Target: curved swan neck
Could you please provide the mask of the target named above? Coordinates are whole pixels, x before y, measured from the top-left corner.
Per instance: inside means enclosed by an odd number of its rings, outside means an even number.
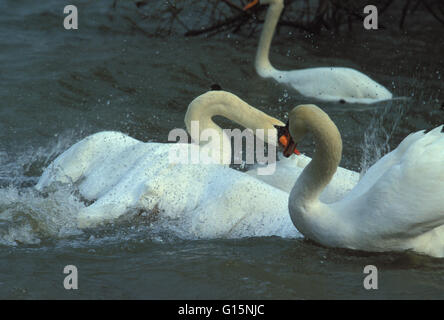
[[[311,162],[304,170],[297,181],[291,192],[290,201],[294,207],[305,207],[311,203],[318,201],[319,197],[323,190],[331,180],[336,171],[341,159],[342,149],[342,141],[339,131],[336,126],[326,113],[319,108],[313,105],[307,105],[295,108],[290,115],[290,124],[294,121],[301,123],[302,122],[307,131],[311,132],[315,141],[316,149]]]
[[[284,7],[283,1],[277,1],[270,4],[267,12],[262,32],[260,37],[255,63],[256,70],[261,77],[271,77],[273,73],[278,72],[271,64],[269,60],[269,52],[273,36],[282,11]]]
[[[194,99],[189,106],[185,118],[185,122],[187,130],[193,141],[200,143],[200,138],[203,131],[207,129],[211,129],[215,130],[220,138],[220,147],[221,163],[228,164],[231,162],[231,144],[230,139],[226,133],[211,119],[215,116],[222,116],[237,123],[246,128],[252,129],[255,134],[258,129],[265,130],[265,139],[267,142],[267,130],[272,130],[276,132],[274,125],[284,126],[285,124],[278,120],[253,107],[235,95],[225,91],[209,91]],[[199,126],[199,130],[193,130],[192,126],[195,120]]]

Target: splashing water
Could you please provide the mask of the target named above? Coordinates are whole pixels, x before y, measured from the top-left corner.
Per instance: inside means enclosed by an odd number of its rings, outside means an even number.
[[[45,239],[54,237],[62,238],[80,234],[83,232],[75,227],[75,215],[84,205],[67,186],[59,186],[51,192],[43,194],[36,191],[33,187],[44,168],[59,154],[77,138],[73,131],[59,136],[47,145],[36,148],[32,146],[26,146],[25,150],[16,155],[0,150],[0,245],[15,246],[22,244],[29,245],[38,245]]]
[[[55,139],[51,139],[45,146],[36,147],[32,145],[24,146],[14,153],[9,153],[0,149],[0,187],[12,186],[23,187],[34,185],[46,166],[75,141],[80,139],[79,138],[84,132],[76,133],[73,129],[55,137]]]
[[[66,188],[60,187],[55,192],[44,195],[38,193],[32,188],[27,188],[20,190],[14,187],[0,189],[0,244],[10,245],[25,244],[39,244],[43,239],[51,237],[61,238],[81,234],[81,230],[77,229],[75,220],[76,214],[84,205],[71,193]]]
[[[367,172],[367,170],[383,156],[391,151],[390,140],[392,136],[399,126],[401,118],[407,111],[407,103],[400,103],[395,100],[385,107],[382,112],[376,109],[373,113],[374,114],[370,124],[364,134],[364,140],[361,145],[362,155],[360,163],[361,171],[360,173],[361,177]]]

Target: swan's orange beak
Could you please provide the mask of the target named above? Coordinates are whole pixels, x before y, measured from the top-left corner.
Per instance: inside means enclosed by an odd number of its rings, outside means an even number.
[[[259,3],[259,0],[254,0],[252,1],[246,5],[245,6],[243,9],[245,11],[255,6]]]
[[[281,145],[284,149],[283,153],[285,157],[290,157],[293,153],[297,155],[301,155],[299,151],[296,147],[296,145],[290,135],[288,129],[288,124],[284,127],[277,127],[278,131],[278,137],[279,145]]]

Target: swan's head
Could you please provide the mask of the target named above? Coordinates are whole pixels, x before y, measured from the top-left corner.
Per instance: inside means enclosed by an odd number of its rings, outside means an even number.
[[[342,148],[342,144],[340,134],[334,123],[324,111],[315,105],[309,104],[305,105],[299,105],[292,110],[289,115],[289,124],[290,140],[284,154],[287,157],[291,155],[294,151],[293,150],[309,131],[326,141],[335,141],[335,144],[330,143],[329,145],[330,149],[335,148],[339,148],[339,154],[341,154]]]
[[[279,5],[283,7],[284,3],[284,1],[282,0],[254,0],[250,2],[242,9],[245,11],[259,4],[268,5]]]
[[[288,141],[285,145],[283,153],[285,157],[289,157],[295,152],[297,144],[302,140],[309,130],[309,128],[307,127],[305,119],[312,113],[316,113],[318,107],[314,105],[299,105],[292,110],[289,115],[289,120],[287,124],[289,134]]]

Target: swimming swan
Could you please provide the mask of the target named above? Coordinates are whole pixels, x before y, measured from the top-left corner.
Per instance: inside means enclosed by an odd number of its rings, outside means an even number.
[[[322,67],[288,71],[284,71],[276,70],[271,64],[269,60],[269,52],[271,43],[275,29],[284,6],[284,0],[255,0],[245,6],[244,10],[247,10],[260,2],[262,4],[269,4],[268,10],[260,39],[255,61],[256,72],[263,78],[273,78],[280,83],[289,85],[295,89],[304,96],[316,98],[323,101],[343,101],[353,103],[359,103],[368,104],[392,98],[392,93],[383,86],[374,81],[366,75],[354,69],[341,67]]]
[[[94,134],[76,143],[60,155],[45,169],[36,186],[36,190],[41,190],[55,183],[68,183],[76,187],[83,198],[93,202],[78,213],[78,224],[81,228],[94,226],[100,223],[113,220],[132,209],[151,211],[161,210],[167,216],[184,221],[183,226],[190,224],[187,229],[191,234],[206,237],[226,235],[236,236],[257,235],[280,235],[299,234],[286,223],[280,223],[278,227],[271,221],[289,219],[286,203],[288,194],[243,173],[222,165],[224,160],[229,159],[231,151],[225,153],[221,149],[220,156],[204,143],[198,149],[200,160],[206,160],[216,155],[207,165],[182,163],[172,163],[169,158],[172,148],[176,151],[191,151],[191,143],[144,143],[119,132],[104,131]],[[220,91],[210,91],[194,99],[189,106],[185,119],[186,127],[191,126],[193,120],[199,121],[201,133],[206,128],[211,128],[219,132],[222,139],[228,139],[224,132],[210,119],[214,115],[222,115],[252,129],[266,129],[276,133],[275,125],[284,126],[282,122],[250,106],[231,93]],[[252,223],[246,216],[264,221],[263,231],[259,228],[253,232],[251,228]],[[284,200],[284,204],[273,203],[266,200],[265,194]],[[200,141],[196,133],[191,130],[193,139]],[[261,197],[253,204],[251,199]],[[212,228],[212,221],[219,226]],[[201,215],[198,221],[193,217]],[[244,229],[244,224],[248,226],[248,230]],[[275,209],[275,214],[268,214]]]
[[[304,236],[327,246],[379,252],[411,250],[436,257],[444,257],[444,134],[442,125],[426,133],[419,131],[406,137],[397,148],[383,157],[371,167],[354,188],[339,201],[327,205],[319,200],[319,196],[336,171],[341,158],[342,144],[340,133],[328,115],[315,105],[301,105],[291,111],[289,117],[289,128],[294,145],[298,143],[306,133],[311,132],[315,140],[316,148],[312,161],[306,166],[291,191],[288,204],[291,218],[295,226]]]

